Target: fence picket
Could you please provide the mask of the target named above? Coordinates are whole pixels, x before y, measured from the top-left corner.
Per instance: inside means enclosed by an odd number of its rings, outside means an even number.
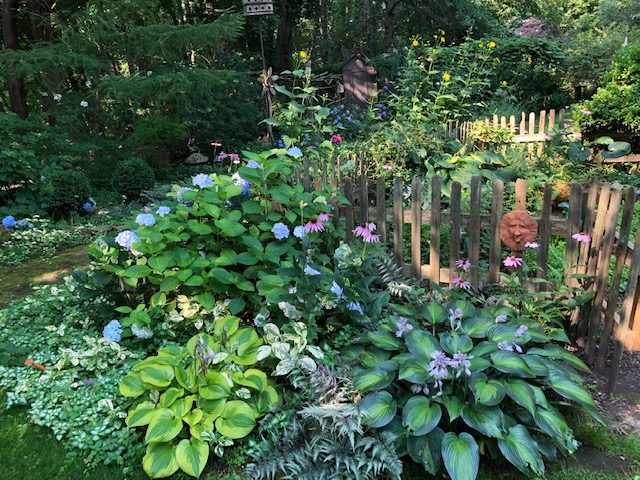
[[[368,196],[368,181],[366,173],[362,172],[360,176],[359,195],[359,212],[360,210],[359,218],[361,223],[368,223],[368,207],[369,203]]]
[[[351,243],[353,240],[354,218],[353,203],[353,196],[352,181],[350,177],[344,177],[344,195],[349,203],[344,207],[345,217],[345,221],[346,239],[347,243]]]
[[[378,177],[376,187],[376,214],[377,228],[380,235],[382,244],[386,244],[387,240],[386,215],[386,194],[385,181],[383,177]]]
[[[539,226],[538,240],[539,245],[537,255],[537,263],[538,269],[537,274],[538,278],[547,278],[549,251],[551,232],[551,214],[552,186],[549,184],[545,184],[543,196],[543,201],[540,221]],[[548,290],[549,285],[547,282],[538,284],[541,290]]]
[[[455,262],[456,260],[461,259],[460,251],[461,229],[461,184],[458,182],[453,182],[451,189],[450,225],[450,262],[449,281],[451,286],[454,286],[451,282],[455,276],[454,273],[456,269]]]
[[[439,285],[440,281],[440,254],[441,224],[442,220],[441,213],[441,178],[437,175],[432,178],[431,199],[430,252],[429,275],[431,282],[435,285]]]
[[[396,177],[394,182],[393,203],[394,233],[394,240],[393,245],[394,255],[394,259],[397,265],[402,266],[404,262],[403,257],[403,226],[404,222],[403,211],[403,181],[401,177]]]
[[[469,224],[469,260],[472,266],[470,273],[470,282],[472,286],[477,287],[479,282],[479,272],[480,234],[481,186],[480,177],[474,176],[471,180],[471,198]]]
[[[421,198],[421,181],[419,177],[414,177],[411,186],[411,267],[413,276],[419,280],[421,279],[421,228],[422,222],[421,213],[421,207],[422,203]]]
[[[500,267],[502,258],[501,257],[500,223],[503,213],[503,206],[504,184],[500,179],[494,179],[492,187],[491,225],[490,229],[491,235],[489,257],[489,283],[498,283]]]

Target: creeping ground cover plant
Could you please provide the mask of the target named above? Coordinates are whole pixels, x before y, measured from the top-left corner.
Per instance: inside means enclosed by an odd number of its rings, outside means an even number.
[[[344,351],[344,358],[355,364],[353,385],[366,395],[360,403],[366,414],[365,422],[369,427],[393,433],[398,455],[408,455],[434,476],[443,466],[453,480],[476,479],[481,455],[493,458],[502,456],[527,476],[544,476],[543,458],[554,460],[559,452],[571,455],[579,445],[557,407],[565,399],[577,403],[598,421],[604,423],[578,372],[589,370],[584,363],[547,336],[542,325],[507,305],[475,305],[466,289],[455,287],[446,294],[435,294],[432,300],[418,305],[393,305],[377,330],[368,332]]]

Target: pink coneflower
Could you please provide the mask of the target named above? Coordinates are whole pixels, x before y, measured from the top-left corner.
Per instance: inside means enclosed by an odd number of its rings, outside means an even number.
[[[324,226],[322,222],[316,217],[311,217],[310,219],[304,227],[304,229],[305,233],[316,232],[320,232],[324,231]]]
[[[593,113],[590,110],[586,109],[581,109],[580,112],[585,115],[590,115]]]
[[[214,147],[219,147],[223,145],[219,142],[211,142],[211,146]]]
[[[376,230],[376,225],[373,223],[363,223],[357,227],[353,230],[353,233],[358,237],[364,237],[365,234],[372,234],[370,233]]]
[[[366,243],[378,243],[380,240],[380,235],[376,234],[373,233],[368,230],[366,230],[364,234],[362,236],[363,241]]]
[[[539,248],[539,244],[535,242],[526,242],[524,246],[526,247],[524,248],[531,248],[536,249],[534,248]]]
[[[341,136],[339,135],[333,135],[331,138],[331,143],[340,144],[341,144],[343,140]]]
[[[471,266],[471,263],[468,261],[464,261],[466,260],[458,259],[460,260],[456,260],[455,263],[456,267],[462,269],[463,271],[467,271]]]
[[[590,241],[590,236],[582,232],[580,232],[573,235],[571,237],[579,242],[589,243]]]
[[[328,222],[330,218],[330,216],[328,213],[322,212],[324,213],[320,213],[317,218],[319,222],[325,223],[323,222]]]
[[[389,171],[393,169],[392,165],[386,164],[382,166],[383,169],[388,170],[389,170]]]
[[[522,264],[523,259],[518,257],[512,256],[507,256],[503,262],[505,266],[510,267],[520,267]]]
[[[457,286],[463,289],[468,290],[470,287],[470,283],[458,277],[456,277],[451,280],[451,284],[455,286]]]
[[[240,159],[238,154],[229,154],[229,158],[231,159],[234,164],[238,164],[240,163]]]

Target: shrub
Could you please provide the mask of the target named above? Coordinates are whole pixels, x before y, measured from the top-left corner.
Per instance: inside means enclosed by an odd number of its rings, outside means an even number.
[[[83,172],[76,170],[57,170],[47,175],[42,183],[41,190],[42,199],[45,204],[47,209],[52,212],[52,215],[68,218],[74,213],[80,211],[83,205],[91,195],[91,189],[88,181]]]
[[[126,196],[129,201],[139,198],[142,191],[148,189],[152,188],[155,182],[155,175],[153,170],[144,160],[136,158],[132,158],[123,161],[116,167],[113,173],[112,180],[113,188],[122,195]]]

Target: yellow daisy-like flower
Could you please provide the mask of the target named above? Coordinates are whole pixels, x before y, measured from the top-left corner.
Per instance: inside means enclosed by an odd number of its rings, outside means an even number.
[[[445,43],[445,37],[443,36],[442,38],[441,36],[440,43]]]
[[[496,47],[496,43],[494,41],[490,41],[492,42],[489,42],[489,46],[490,48],[494,48]]]
[[[501,61],[500,58],[495,58],[495,62],[498,63],[502,62]]]
[[[450,72],[445,72],[443,76],[443,80],[446,82],[450,81],[451,77],[452,76],[448,73]]]
[[[305,58],[307,57],[307,53],[304,51],[300,51],[299,54],[300,58]]]
[[[415,47],[419,46],[419,42],[417,40],[413,40],[412,45]]]
[[[481,42],[478,46],[479,48],[483,48],[484,46]]]
[[[443,35],[445,35],[445,31],[443,30],[441,30],[441,35],[445,36]]]
[[[500,83],[504,86],[508,85],[507,84],[507,81],[504,81],[504,80]]]
[[[528,64],[529,63],[532,63],[532,58],[530,55],[527,59]]]

